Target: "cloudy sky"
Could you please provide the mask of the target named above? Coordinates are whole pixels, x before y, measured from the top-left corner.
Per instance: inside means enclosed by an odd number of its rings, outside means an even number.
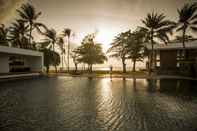
[[[148,12],[155,11],[165,13],[167,17],[172,20],[177,20],[177,8],[182,7],[184,3],[193,2],[197,0],[30,0],[35,7],[37,11],[41,11],[42,15],[39,19],[39,21],[45,23],[48,27],[53,28],[60,32],[65,28],[71,28],[75,34],[75,37],[72,39],[78,44],[84,36],[88,33],[94,32],[96,30],[100,31],[99,32],[97,37],[97,41],[103,43],[105,49],[108,47],[114,36],[118,33],[129,29],[134,30],[137,26],[142,24],[140,20],[144,18]],[[28,1],[26,0],[0,0],[0,23],[9,24],[12,20],[15,15],[15,9],[19,7],[21,3]]]

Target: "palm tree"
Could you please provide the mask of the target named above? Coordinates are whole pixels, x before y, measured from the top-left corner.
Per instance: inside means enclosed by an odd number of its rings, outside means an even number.
[[[61,37],[59,37],[57,41],[58,46],[60,47],[61,53],[61,57],[62,61],[61,59],[62,63],[62,70],[64,66],[64,60],[65,62],[64,57],[65,52],[64,43],[64,39]]]
[[[192,3],[194,4],[185,4],[182,8],[177,10],[178,12],[179,17],[177,25],[178,28],[177,31],[182,31],[182,42],[183,48],[185,48],[185,44],[187,35],[187,31],[190,30],[194,32],[197,32],[197,5],[196,3]]]
[[[133,72],[137,71],[136,70],[136,62],[139,61],[143,61],[144,53],[143,54],[144,44],[143,46],[144,39],[143,41],[144,34],[139,31],[137,31],[131,34],[133,35],[128,39],[130,41],[126,44],[128,44],[126,48],[128,53],[128,58],[130,58],[133,62]]]
[[[4,26],[6,25],[2,24],[0,26],[0,45],[8,46],[8,39],[7,36],[8,38],[8,33],[9,29]]]
[[[130,30],[129,31],[123,32],[119,34],[118,33],[118,37],[117,35],[114,40],[111,44],[111,46],[108,50],[107,53],[110,53],[110,57],[113,57],[120,58],[122,62],[123,69],[123,73],[126,73],[126,63],[125,63],[128,58],[127,48],[126,47],[128,46],[128,42],[130,42],[129,39],[130,38],[132,34]]]
[[[36,24],[36,21],[41,14],[41,12],[39,12],[37,13],[34,7],[34,6],[29,3],[26,3],[22,5],[21,8],[22,9],[17,10],[18,13],[21,18],[20,19],[29,25],[29,44],[31,44],[32,34],[32,32]]]
[[[52,50],[55,51],[55,45],[57,41],[57,34],[55,30],[54,29],[50,29],[48,30],[43,34],[47,37],[46,41],[50,41],[52,45],[49,47],[52,47]]]
[[[71,33],[71,29],[67,28],[63,30],[63,37],[64,35],[67,39],[67,43],[68,47],[67,48],[67,69],[69,73],[69,63],[70,49],[70,39]]]
[[[57,41],[58,40],[56,31],[53,29],[48,29],[44,34],[47,38],[46,37],[45,41],[49,41],[51,44],[50,49],[51,47],[54,53],[55,51],[55,45]],[[57,71],[57,65],[53,65],[55,66],[56,73]]]
[[[9,29],[9,33],[8,40],[11,41],[12,46],[16,46],[20,48],[27,48],[25,49],[29,48],[28,43],[27,45],[28,41],[27,43],[28,40],[27,35],[28,29],[28,25],[24,25],[26,24],[24,22],[20,20],[16,20],[16,22],[13,22],[10,28]]]
[[[150,58],[149,69],[153,68],[152,67],[153,59],[153,54],[154,44],[156,43],[156,39],[162,41],[167,44],[167,43],[169,40],[168,33],[172,34],[172,30],[175,26],[176,24],[174,22],[167,20],[166,21],[166,17],[163,13],[159,14],[154,12],[150,13],[148,13],[146,17],[142,22],[145,25],[142,27],[140,27],[141,31],[143,31],[146,35],[146,40],[150,42],[151,44],[151,54]],[[149,72],[151,71],[150,69]]]

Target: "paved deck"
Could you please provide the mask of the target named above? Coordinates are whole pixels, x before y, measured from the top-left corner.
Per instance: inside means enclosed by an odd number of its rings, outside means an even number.
[[[42,75],[39,73],[22,73],[18,74],[20,73],[14,74],[10,74],[12,73],[8,74],[0,74],[0,81],[9,80],[15,79],[19,79],[22,78],[20,79],[24,78],[38,76]]]

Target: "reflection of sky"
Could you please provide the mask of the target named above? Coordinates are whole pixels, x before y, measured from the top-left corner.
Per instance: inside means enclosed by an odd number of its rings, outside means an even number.
[[[99,94],[100,96],[98,100],[98,105],[100,106],[97,106],[98,121],[102,122],[103,123],[107,123],[109,116],[112,114],[113,106],[112,107],[113,99],[111,86],[110,83],[111,85],[110,79],[102,79],[100,82],[99,88],[100,86],[99,92],[100,90]]]

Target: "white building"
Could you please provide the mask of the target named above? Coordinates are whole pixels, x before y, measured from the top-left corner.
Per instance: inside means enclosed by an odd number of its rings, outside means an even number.
[[[9,73],[10,71],[10,66],[9,62],[10,57],[14,56],[18,56],[23,58],[25,66],[29,67],[32,72],[41,72],[43,69],[43,53],[41,52],[31,50],[16,48],[4,46],[0,46],[0,73]]]

